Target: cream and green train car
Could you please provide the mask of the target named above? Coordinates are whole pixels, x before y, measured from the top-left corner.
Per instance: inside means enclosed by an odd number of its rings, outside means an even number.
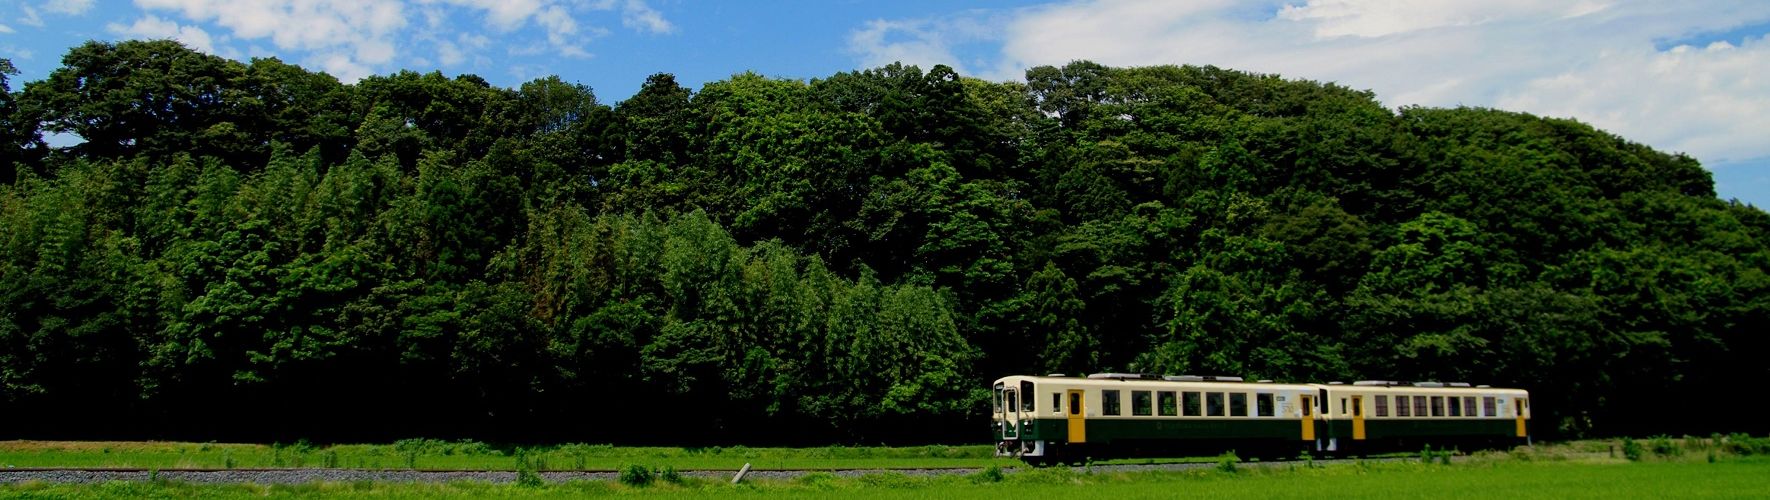
[[[1320,395],[1318,439],[1322,440],[1317,449],[1338,454],[1374,451],[1417,450],[1427,445],[1468,449],[1501,446],[1529,441],[1529,393],[1523,390],[1470,385],[1463,383],[1360,381],[1350,385],[1334,384],[1316,385]]]
[[[1075,463],[1091,458],[1212,454],[1232,449],[1246,456],[1284,456],[1304,449],[1315,441],[1317,387],[1304,384],[1246,383],[1232,377],[1157,376],[1133,374],[1095,374],[1085,378],[1054,376],[1011,376],[998,379],[993,386],[993,417],[998,455],[1019,457],[1032,464]]]
[[[994,381],[992,417],[998,455],[1018,457],[1032,464],[1077,463],[1089,459],[1213,455],[1230,449],[1245,457],[1290,457],[1304,450],[1326,455],[1414,449],[1421,445],[1478,447],[1527,440],[1528,394],[1523,390],[1434,383],[1360,382],[1353,384],[1280,384],[1263,381],[1250,383],[1234,377],[1167,376],[1105,373],[1086,377],[1042,376],[1009,376]]]

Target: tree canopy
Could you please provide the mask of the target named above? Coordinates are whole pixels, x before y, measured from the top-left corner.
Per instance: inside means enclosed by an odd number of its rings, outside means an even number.
[[[652,75],[633,98],[607,105],[587,87],[547,76],[507,90],[470,75],[403,72],[349,83],[273,59],[230,61],[160,40],[77,46],[45,80],[18,84],[11,63],[0,59],[0,400],[13,437],[381,440],[414,436],[647,443],[801,443],[980,439],[988,380],[1012,373],[1129,371],[1233,375],[1291,381],[1376,379],[1463,381],[1531,389],[1540,433],[1587,434],[1767,430],[1744,413],[1687,413],[1685,407],[1731,400],[1731,383],[1770,377],[1762,325],[1770,324],[1770,214],[1715,196],[1711,176],[1691,157],[1664,153],[1574,121],[1490,109],[1384,108],[1368,91],[1207,66],[1109,67],[1083,61],[1028,70],[1025,82],[995,83],[899,64],[800,82],[745,73],[689,90],[667,74]],[[78,145],[50,148],[44,134],[77,135]]]

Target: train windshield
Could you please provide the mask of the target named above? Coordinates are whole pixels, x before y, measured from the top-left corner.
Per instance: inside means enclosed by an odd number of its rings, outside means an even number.
[[[1002,413],[1003,409],[1004,386],[1001,382],[994,385],[994,396],[992,400],[993,405],[993,413]]]

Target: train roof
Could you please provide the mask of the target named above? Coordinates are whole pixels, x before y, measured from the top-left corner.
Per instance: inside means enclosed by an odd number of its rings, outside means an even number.
[[[1028,381],[1038,384],[1057,384],[1069,387],[1105,388],[1116,387],[1200,387],[1226,390],[1237,389],[1310,389],[1308,384],[1284,384],[1267,381],[1248,382],[1234,377],[1212,377],[1170,376],[1166,379],[1159,377],[1142,377],[1116,376],[1122,374],[1095,374],[1096,376],[1083,377],[1019,375],[1004,377],[995,381],[1000,383]]]
[[[1371,380],[1346,384],[1341,382],[1317,383],[1277,383],[1269,380],[1247,381],[1239,377],[1213,376],[1100,373],[1086,376],[1066,376],[1062,374],[1039,375],[1012,375],[996,379],[996,383],[1028,381],[1038,384],[1058,384],[1075,387],[1105,387],[1135,385],[1146,385],[1150,387],[1159,387],[1164,385],[1219,388],[1224,390],[1265,388],[1278,389],[1324,389],[1336,391],[1353,390],[1357,392],[1384,393],[1402,392],[1415,393],[1444,393],[1449,394],[1473,392],[1527,392],[1521,389],[1496,387],[1456,382],[1418,382]]]

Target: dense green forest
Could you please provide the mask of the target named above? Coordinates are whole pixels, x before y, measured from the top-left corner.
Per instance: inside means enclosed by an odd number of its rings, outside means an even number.
[[[1205,66],[1115,68],[1084,62],[1028,70],[1024,82],[994,83],[900,64],[805,81],[741,74],[691,90],[658,73],[632,97],[609,106],[584,86],[544,77],[507,90],[472,75],[403,72],[349,83],[273,59],[231,61],[158,40],[77,46],[44,81],[0,83],[0,415],[0,437],[379,440],[414,437],[686,444],[987,441],[986,384],[1004,374],[1121,371],[1234,375],[1288,381],[1375,379],[1465,381],[1533,390],[1538,436],[1767,430],[1735,388],[1769,379],[1770,217],[1759,208],[1717,199],[1709,174],[1691,157],[1663,153],[1577,122],[1488,109],[1385,108],[1368,91]],[[55,133],[84,139],[66,148],[45,145]]]

